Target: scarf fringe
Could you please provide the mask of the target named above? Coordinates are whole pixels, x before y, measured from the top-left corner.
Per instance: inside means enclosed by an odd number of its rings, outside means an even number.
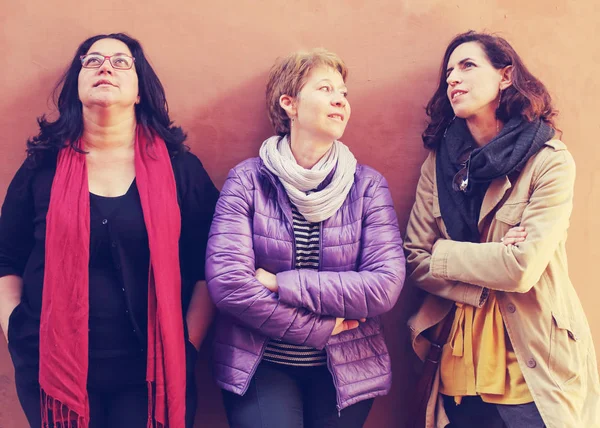
[[[58,426],[62,428],[89,428],[89,416],[84,415],[80,415],[58,400],[55,399],[48,395],[44,390],[40,388],[41,417],[42,421],[42,428],[50,428]]]
[[[151,381],[147,381],[148,391],[148,403],[147,428],[167,428],[169,425],[156,421],[154,414],[154,400],[155,392],[154,383]]]

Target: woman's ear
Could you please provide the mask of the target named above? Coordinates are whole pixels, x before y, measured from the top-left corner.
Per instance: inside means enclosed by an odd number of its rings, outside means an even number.
[[[501,75],[500,88],[501,92],[512,85],[512,77],[513,67],[514,66],[510,65],[505,67],[501,70]]]
[[[297,110],[296,103],[293,97],[284,94],[280,96],[279,101],[280,106],[284,109],[290,118],[294,118],[297,114]]]

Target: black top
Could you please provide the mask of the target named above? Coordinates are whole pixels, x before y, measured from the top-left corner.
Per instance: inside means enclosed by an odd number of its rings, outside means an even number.
[[[126,194],[116,199],[90,195],[90,326],[90,360],[137,354],[136,358],[144,355],[147,344],[147,290],[149,259],[148,240],[139,195],[134,181]],[[23,278],[23,292],[21,302],[10,316],[8,336],[10,351],[16,371],[23,370],[36,375],[39,357],[39,328],[42,300],[46,226],[46,218],[56,163],[55,159],[32,170],[27,164],[22,165],[9,186],[0,217],[0,277],[13,274]],[[172,160],[181,215],[180,258],[182,281],[182,308],[185,315],[195,282],[203,279],[207,238],[218,195],[217,190],[197,157],[188,152],[175,156]]]
[[[148,238],[138,191],[134,181],[124,196],[106,197],[90,194],[90,249],[89,272],[89,355],[91,361],[100,358],[139,354],[144,352],[137,338],[136,323],[143,332],[146,328],[147,318],[142,316],[147,309],[147,291],[149,264]],[[122,267],[121,258],[117,244],[118,237],[138,250],[130,254],[124,254],[133,276],[127,289],[121,275]],[[135,290],[133,306],[140,309],[140,317],[132,316],[128,304],[130,288]]]

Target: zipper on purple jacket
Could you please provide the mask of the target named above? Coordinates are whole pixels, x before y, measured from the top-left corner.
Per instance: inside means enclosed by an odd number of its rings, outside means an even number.
[[[341,416],[341,406],[339,398],[339,390],[337,378],[332,368],[330,360],[329,354],[327,351],[327,344],[325,348],[326,349],[327,359],[327,366],[330,373],[331,373],[335,388],[336,392],[336,407],[338,411],[338,418],[342,417]]]
[[[341,405],[339,397],[339,389],[338,385],[337,378],[331,366],[329,353],[327,351],[327,344],[325,347],[327,358],[327,366],[330,373],[331,373],[335,388],[336,396],[336,407],[338,411],[338,418],[342,417],[341,416]],[[320,222],[319,245],[319,270],[322,266],[323,254],[323,227],[324,221]]]
[[[248,380],[242,391],[241,395],[245,395],[255,373],[262,360],[267,344],[269,340],[270,339],[266,338],[261,348],[261,350],[257,362],[252,369],[249,375]]]

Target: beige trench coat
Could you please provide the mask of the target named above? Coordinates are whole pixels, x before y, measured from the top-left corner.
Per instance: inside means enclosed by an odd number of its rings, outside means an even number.
[[[405,246],[411,282],[427,292],[425,300],[419,311],[409,320],[414,350],[423,361],[429,349],[429,342],[421,333],[440,322],[457,302],[479,306],[484,288],[495,290],[508,335],[514,348],[520,368],[546,426],[550,428],[585,428],[600,427],[600,384],[591,332],[578,297],[569,279],[565,246],[572,207],[575,166],[573,159],[562,142],[551,139],[542,150],[528,161],[518,178],[500,178],[492,182],[484,198],[479,221],[482,243],[452,241],[448,235],[440,213],[435,173],[435,153],[431,152],[422,167],[414,205],[408,225]],[[439,394],[439,369],[428,405],[426,428],[444,428],[448,423]],[[526,241],[509,247],[499,241],[512,226],[521,224],[528,233]]]

